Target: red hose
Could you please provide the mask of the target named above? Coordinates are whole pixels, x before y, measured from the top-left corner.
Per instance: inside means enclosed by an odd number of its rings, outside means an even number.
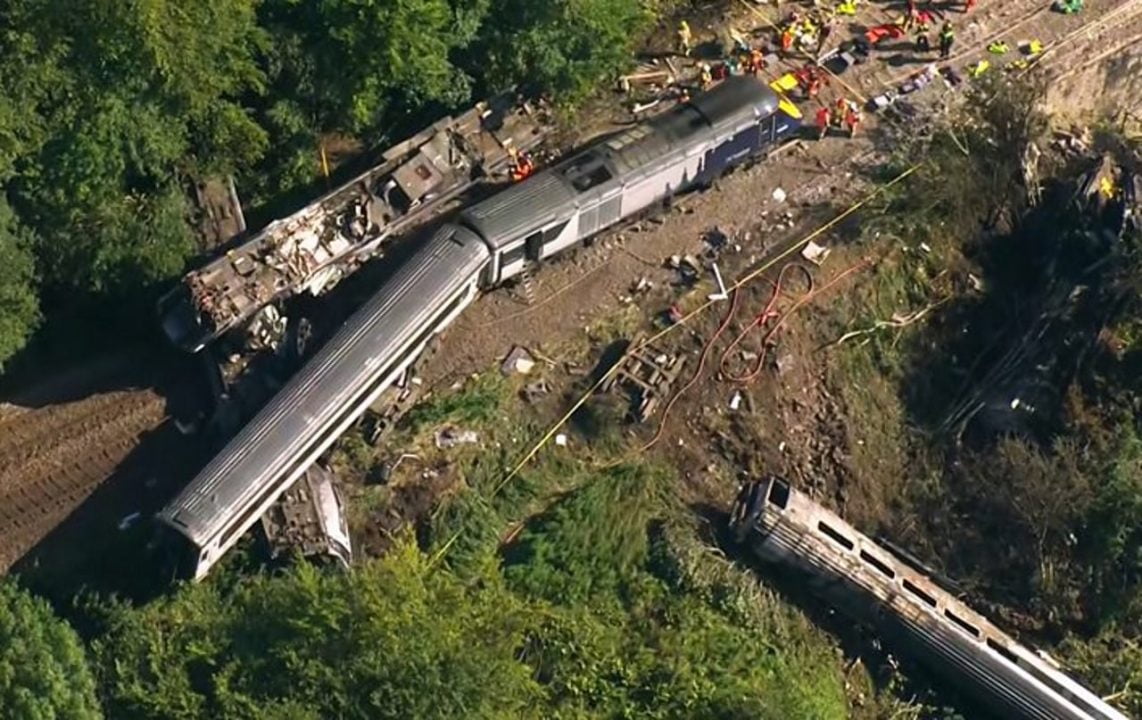
[[[773,290],[765,306],[722,353],[719,365],[726,380],[742,384],[751,382],[762,372],[768,349],[775,344],[777,334],[792,314],[811,301],[819,294],[851,275],[873,264],[869,258],[864,259],[835,276],[819,288],[815,288],[810,270],[800,263],[786,263],[779,272],[776,281],[772,282]],[[665,430],[670,411],[676,403],[701,377],[711,349],[733,320],[739,304],[741,289],[735,285],[729,309],[716,330],[706,341],[699,357],[698,365],[685,384],[673,394],[663,409],[661,422],[654,436],[638,452],[645,452],[659,441]],[[762,338],[763,347],[754,365],[745,373],[736,375],[725,370],[729,355],[753,329],[769,325]],[[780,313],[776,308],[786,281],[786,273],[796,271],[803,272],[807,282],[807,288],[786,312]]]

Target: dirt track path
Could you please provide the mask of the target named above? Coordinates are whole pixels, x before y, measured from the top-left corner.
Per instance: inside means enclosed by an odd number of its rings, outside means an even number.
[[[0,572],[5,569],[39,541],[84,501],[137,445],[141,436],[159,426],[166,417],[165,400],[152,390],[123,390],[103,393],[72,402],[24,411],[0,424],[0,539]]]

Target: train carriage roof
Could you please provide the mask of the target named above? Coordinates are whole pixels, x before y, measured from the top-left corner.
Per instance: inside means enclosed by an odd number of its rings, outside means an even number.
[[[467,229],[447,225],[435,233],[325,345],[224,448],[158,516],[201,545],[232,523],[253,501],[281,481],[296,458],[369,382],[384,360],[391,357],[423,328],[440,306],[484,266],[488,259],[487,247]]]
[[[521,234],[573,211],[575,204],[575,193],[558,173],[557,169],[543,171],[524,181],[512,186],[461,213],[464,221],[492,245],[498,249],[507,241],[517,241]]]

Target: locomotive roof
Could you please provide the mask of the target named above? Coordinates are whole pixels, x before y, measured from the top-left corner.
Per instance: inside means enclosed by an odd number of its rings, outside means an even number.
[[[758,77],[752,75],[730,76],[716,87],[693,98],[689,104],[701,113],[711,126],[717,127],[725,123],[737,121],[751,115],[769,116],[778,110],[779,99],[775,92]]]
[[[758,116],[765,117],[777,111],[779,100],[775,92],[755,76],[734,76],[687,103],[596,143],[553,168],[542,172],[464,211],[462,215],[466,222],[496,248],[519,241],[521,233],[558,221],[573,212],[579,194],[568,180],[567,172],[596,164],[606,164],[611,174],[621,179],[624,174],[648,165],[698,136]]]

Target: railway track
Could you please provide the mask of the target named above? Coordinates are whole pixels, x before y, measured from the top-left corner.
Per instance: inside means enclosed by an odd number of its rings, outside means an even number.
[[[24,411],[0,424],[0,573],[7,568],[73,512],[130,454],[145,433],[160,426],[166,418],[164,398],[150,391],[121,391],[107,393],[64,405]]]

